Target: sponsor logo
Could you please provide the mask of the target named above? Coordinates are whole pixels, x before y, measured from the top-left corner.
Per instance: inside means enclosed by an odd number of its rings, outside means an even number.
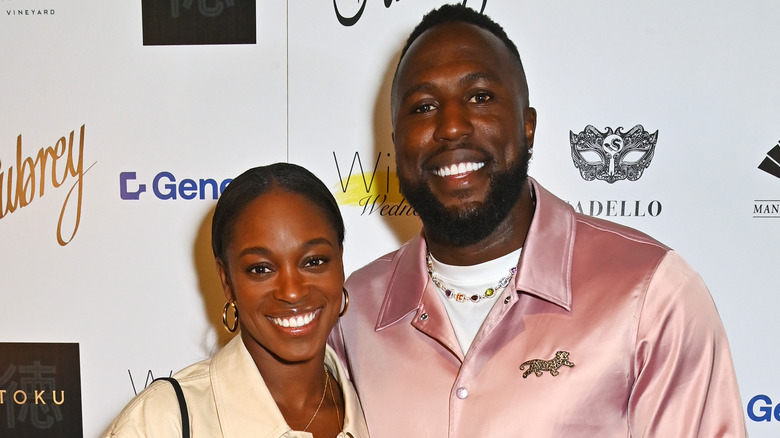
[[[79,346],[74,343],[55,344],[51,343],[0,343],[0,436],[25,436],[48,437],[82,436],[81,388],[80,379]]]
[[[774,405],[772,400],[768,395],[759,394],[750,399],[747,405],[747,414],[749,419],[755,422],[763,422],[780,421],[780,404]]]
[[[755,200],[753,207],[753,218],[780,218],[780,199],[776,200]]]
[[[417,216],[416,211],[410,206],[401,193],[396,172],[391,172],[390,167],[393,163],[391,154],[386,152],[379,152],[374,160],[373,156],[366,162],[366,166],[373,164],[373,168],[364,167],[364,159],[359,152],[355,152],[348,167],[346,164],[347,160],[340,162],[334,150],[333,155],[339,183],[334,189],[334,195],[339,205],[360,207],[362,216],[368,215],[393,216]]]
[[[23,17],[38,16],[51,16],[55,15],[55,9],[8,9],[5,11],[7,16]]]
[[[780,141],[767,154],[763,161],[759,164],[758,168],[767,173],[776,177],[776,178],[780,178]]]
[[[584,130],[577,134],[570,131],[571,153],[574,165],[580,171],[581,177],[587,181],[597,179],[605,181],[611,184],[620,180],[637,181],[642,175],[644,170],[648,168],[653,157],[657,139],[658,131],[651,134],[640,125],[635,126],[625,134],[620,126],[615,130],[609,127],[603,132],[591,125],[587,125]]]
[[[623,132],[622,126],[615,129],[608,127],[602,132],[590,124],[577,134],[570,130],[570,140],[571,154],[574,166],[579,169],[581,177],[587,181],[602,180],[612,184],[620,180],[637,181],[649,166],[654,155],[658,131],[651,134],[640,125],[636,125],[627,132]],[[607,200],[568,201],[577,212],[594,217],[638,217],[658,217],[663,209],[660,200]]]
[[[132,387],[134,396],[136,395],[142,390],[146,388],[156,378],[151,370],[147,370],[146,377],[142,388],[139,381],[137,382],[139,385],[137,386],[132,374],[132,372],[128,369],[128,373]],[[170,370],[167,377],[172,377],[174,371]]]
[[[143,45],[186,45],[209,44],[256,44],[256,0],[142,0]]]
[[[7,17],[18,17],[19,19],[43,17],[51,17],[55,15],[55,9],[41,5],[42,1],[16,0],[0,0],[0,1],[6,9],[4,9],[5,15]],[[44,3],[53,3],[51,0]],[[37,4],[31,5],[31,3],[39,3]]]
[[[362,17],[368,0],[360,0],[356,3],[352,0],[351,1],[343,0],[333,0],[333,3],[336,17],[341,25],[347,27],[355,25]],[[465,6],[469,6],[475,9],[473,5],[481,4],[479,12],[483,14],[488,0],[478,0],[474,1],[464,0],[461,3]],[[389,8],[394,2],[398,2],[401,0],[383,0],[385,8]]]
[[[752,218],[765,218],[776,219],[780,218],[780,199],[758,199],[753,202]],[[763,161],[759,165],[757,168],[775,177],[780,178],[780,142],[768,151]]]
[[[75,130],[62,137],[52,146],[40,148],[35,154],[28,156],[23,153],[23,142],[21,133],[17,138],[14,164],[4,169],[0,159],[0,220],[9,215],[30,205],[35,199],[43,197],[46,193],[63,186],[69,188],[61,209],[56,230],[57,241],[62,246],[67,245],[74,237],[79,228],[82,208],[83,177],[96,163],[84,169],[85,125],[82,125],[77,135]]]
[[[579,201],[575,203],[570,203],[577,212],[591,216],[598,217],[602,216],[609,217],[656,217],[660,215],[662,211],[662,205],[660,201],[654,200],[646,203],[642,201],[610,200],[603,201],[591,200],[589,201]]]
[[[139,200],[150,188],[151,192],[149,194],[160,200],[191,200],[196,199],[203,200],[207,199],[216,200],[233,179],[224,179],[220,182],[212,178],[191,179],[187,177],[178,181],[174,174],[168,171],[162,171],[158,173],[148,182],[138,182],[137,172],[132,171],[119,173],[119,188],[120,198],[124,200]]]

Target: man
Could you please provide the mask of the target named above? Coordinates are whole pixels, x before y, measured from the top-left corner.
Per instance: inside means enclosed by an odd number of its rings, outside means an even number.
[[[517,50],[501,28],[488,18],[462,6],[445,6],[428,14],[411,35],[399,61],[392,89],[391,109],[398,174],[404,194],[423,220],[422,234],[353,274],[345,285],[352,295],[350,309],[332,338],[346,360],[360,396],[372,437],[550,437],[573,436],[614,437],[705,437],[746,435],[741,403],[726,336],[712,299],[699,276],[676,253],[641,232],[579,214],[526,175],[532,149],[537,113],[529,106],[526,80]]]

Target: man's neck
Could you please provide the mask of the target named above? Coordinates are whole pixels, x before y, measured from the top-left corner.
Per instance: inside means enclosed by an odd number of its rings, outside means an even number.
[[[507,216],[488,236],[476,243],[464,246],[458,246],[426,236],[428,248],[435,258],[443,263],[462,266],[472,265],[489,261],[510,253],[523,246],[533,217],[534,205],[530,190],[523,190],[519,199]]]

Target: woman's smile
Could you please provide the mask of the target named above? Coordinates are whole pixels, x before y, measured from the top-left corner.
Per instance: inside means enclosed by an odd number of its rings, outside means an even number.
[[[322,309],[316,309],[314,311],[288,317],[277,317],[267,316],[266,318],[276,325],[283,328],[303,328],[309,326],[317,317]]]

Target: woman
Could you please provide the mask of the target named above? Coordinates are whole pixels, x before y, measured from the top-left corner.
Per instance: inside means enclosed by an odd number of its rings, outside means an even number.
[[[185,368],[174,376],[182,388],[188,410],[181,415],[174,388],[164,380],[155,382],[133,399],[112,424],[105,436],[182,437],[182,417],[188,415],[192,437],[306,437],[323,438],[344,437],[362,438],[368,435],[359,402],[335,354],[326,344],[327,337],[339,317],[348,309],[348,294],[343,288],[344,276],[342,260],[344,225],[336,202],[324,184],[308,171],[297,165],[280,163],[248,170],[230,183],[217,203],[212,224],[212,246],[226,301],[222,320],[230,332],[240,328],[239,334],[212,358]]]

